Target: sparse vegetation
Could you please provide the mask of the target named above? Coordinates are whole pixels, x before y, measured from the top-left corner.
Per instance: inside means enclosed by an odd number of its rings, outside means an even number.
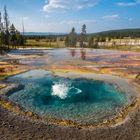
[[[25,42],[24,38],[20,33],[15,27],[13,24],[10,25],[9,17],[8,14],[6,6],[4,8],[4,17],[2,22],[2,16],[0,11],[0,52],[1,54],[12,49],[16,49],[17,46],[24,46],[24,42]]]

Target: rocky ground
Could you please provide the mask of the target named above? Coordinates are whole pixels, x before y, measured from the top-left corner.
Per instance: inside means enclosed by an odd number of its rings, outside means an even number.
[[[81,129],[69,127],[65,127],[52,125],[46,125],[48,124],[34,122],[22,116],[18,116],[0,107],[0,139],[3,140],[140,140],[140,108],[136,108],[135,112],[131,113],[130,118],[125,122],[119,125],[114,127],[110,127],[94,129]]]

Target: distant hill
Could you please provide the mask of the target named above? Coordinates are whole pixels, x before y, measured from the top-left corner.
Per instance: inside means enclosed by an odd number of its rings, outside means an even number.
[[[56,35],[56,36],[59,35],[57,36],[62,35],[66,35],[66,33],[62,33],[48,32],[25,32],[24,35],[29,36],[43,36]]]
[[[136,28],[138,29],[126,29],[112,30],[106,31],[95,33],[90,34],[90,35],[102,37],[113,37],[117,38],[130,37],[134,38],[139,37],[140,37],[140,28]]]
[[[140,39],[140,28],[136,28],[138,29],[128,29],[112,30],[100,32],[87,34],[89,35],[88,36],[104,37],[105,39],[105,37],[116,38],[130,37],[135,38],[139,37]],[[37,37],[52,36],[63,36],[67,35],[67,33],[63,33],[47,32],[25,32],[24,35],[29,36],[34,36],[35,38]],[[79,36],[79,33],[78,34]]]

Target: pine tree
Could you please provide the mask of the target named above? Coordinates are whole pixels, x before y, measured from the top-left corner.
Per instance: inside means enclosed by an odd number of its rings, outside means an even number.
[[[5,30],[8,31],[9,29],[10,21],[9,23],[9,18],[6,6],[4,6],[4,22]]]
[[[86,26],[85,23],[82,27],[82,34],[86,35]]]
[[[86,34],[86,26],[85,23],[82,27],[82,30],[80,36],[80,47],[84,48],[83,47],[85,46],[84,42],[85,43],[87,39]]]
[[[1,11],[0,13],[0,34],[2,30],[2,22]]]
[[[5,33],[5,44],[8,45],[8,49],[10,49],[9,46],[9,40],[10,36],[9,31],[9,24],[10,24],[9,20],[9,16],[8,15],[6,6],[4,6],[4,17],[3,15],[4,19],[4,23]]]
[[[77,35],[75,31],[75,28],[73,27],[68,37],[69,39],[69,46],[72,47],[76,47],[77,39]]]
[[[12,24],[9,29],[10,33],[10,35],[12,35],[16,33],[16,29],[14,25]]]
[[[16,44],[17,40],[16,35],[16,29],[14,25],[12,24],[10,27],[9,31],[10,33],[10,44],[15,48],[16,48]]]

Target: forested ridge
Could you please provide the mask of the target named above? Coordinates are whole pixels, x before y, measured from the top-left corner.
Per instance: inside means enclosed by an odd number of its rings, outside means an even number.
[[[88,35],[90,36],[98,36],[103,37],[118,38],[130,37],[133,38],[140,38],[140,28],[136,28],[134,29],[125,29],[113,30],[105,31],[96,33],[92,33]]]

